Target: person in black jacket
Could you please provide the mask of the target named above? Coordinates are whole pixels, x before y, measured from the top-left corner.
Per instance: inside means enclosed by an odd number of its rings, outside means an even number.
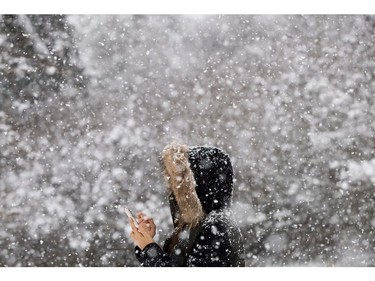
[[[132,231],[130,236],[136,245],[135,253],[142,266],[199,266],[203,267],[214,266],[238,267],[245,265],[243,238],[233,216],[231,209],[233,186],[233,170],[229,156],[219,148],[202,146],[198,147],[190,147],[178,144],[173,144],[165,147],[162,153],[162,165],[169,192],[169,199],[174,228],[172,235],[165,242],[162,249],[153,239],[156,227],[151,218],[146,220],[142,213],[138,213],[139,227],[135,227],[134,223],[130,220]]]

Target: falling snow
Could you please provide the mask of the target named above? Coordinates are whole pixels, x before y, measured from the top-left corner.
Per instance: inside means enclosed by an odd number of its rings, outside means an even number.
[[[123,207],[128,206],[135,212],[144,211],[153,217],[157,227],[156,241],[164,241],[172,229],[167,193],[160,166],[160,153],[164,146],[174,141],[191,145],[213,145],[224,149],[234,162],[235,186],[232,210],[244,237],[247,266],[375,266],[375,134],[375,59],[374,55],[375,17],[362,15],[292,16],[128,16],[0,15],[0,266],[138,266],[129,234],[130,230]],[[220,241],[214,241],[213,247],[220,247]],[[217,233],[215,225],[210,231]]]

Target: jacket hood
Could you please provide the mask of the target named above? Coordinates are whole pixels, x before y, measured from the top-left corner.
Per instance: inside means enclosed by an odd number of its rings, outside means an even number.
[[[233,181],[233,171],[231,162],[229,156],[222,150],[216,147],[202,146],[189,147],[182,144],[172,144],[165,147],[162,153],[162,161],[163,171],[170,194],[169,198],[170,200],[172,215],[175,226],[180,223],[186,224],[192,227],[198,224],[204,216],[214,210],[219,210],[230,206],[232,201]]]

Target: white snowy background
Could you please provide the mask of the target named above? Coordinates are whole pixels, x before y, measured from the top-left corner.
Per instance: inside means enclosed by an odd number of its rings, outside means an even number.
[[[165,145],[175,141],[193,145],[213,145],[225,149],[232,158],[236,176],[233,209],[245,240],[246,262],[248,266],[375,266],[375,134],[375,16],[357,15],[297,16],[172,16],[128,16],[0,15],[0,266],[138,266],[129,237],[129,228],[123,208],[127,204],[134,212],[144,210],[154,217],[158,230],[156,238],[161,244],[172,228],[165,188],[159,163],[160,152]]]

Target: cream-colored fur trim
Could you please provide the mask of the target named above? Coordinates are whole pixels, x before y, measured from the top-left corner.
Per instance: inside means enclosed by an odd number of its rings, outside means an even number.
[[[173,194],[177,202],[179,208],[182,221],[192,227],[198,224],[203,217],[204,214],[201,203],[196,192],[196,184],[193,173],[190,167],[190,163],[188,157],[189,148],[185,145],[179,144],[172,144],[165,147],[162,153],[162,161],[164,168],[164,173],[167,183],[169,189]]]

